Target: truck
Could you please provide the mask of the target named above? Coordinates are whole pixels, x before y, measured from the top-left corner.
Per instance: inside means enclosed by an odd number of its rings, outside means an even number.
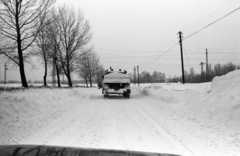
[[[114,95],[123,95],[123,97],[128,98],[130,98],[131,89],[130,88],[130,77],[125,70],[123,73],[121,70],[117,71],[113,71],[112,68],[109,72],[108,69],[103,76],[102,87],[102,93],[105,99],[106,98],[111,94]]]

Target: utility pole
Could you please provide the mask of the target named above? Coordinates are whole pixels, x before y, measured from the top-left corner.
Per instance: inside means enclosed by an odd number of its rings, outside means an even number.
[[[203,65],[206,64],[202,62],[200,63],[201,67],[201,82],[205,81],[204,80],[203,75]]]
[[[184,69],[183,55],[182,48],[182,32],[180,30],[179,34],[179,37],[180,41],[179,39],[181,53],[181,57],[182,69],[182,81],[183,85],[185,82]]]
[[[136,69],[134,65],[134,85],[136,85]]]
[[[208,64],[208,50],[206,48],[206,82],[209,82],[209,77]]]
[[[5,62],[4,69],[4,84],[8,83],[6,81],[7,72],[6,74],[7,69],[8,71],[7,65]]]
[[[137,66],[137,70],[138,78],[138,87],[139,85],[139,66]]]

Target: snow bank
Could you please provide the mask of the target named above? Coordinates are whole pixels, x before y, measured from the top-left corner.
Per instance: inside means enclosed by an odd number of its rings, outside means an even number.
[[[163,83],[154,83],[152,84],[144,84],[143,86],[137,87],[136,88],[140,93],[146,96],[150,96],[152,98],[159,100],[159,102],[162,102],[170,104],[180,104],[176,106],[184,105],[182,104],[189,100],[189,98],[193,98],[197,94],[201,93],[205,93],[209,92],[211,88],[210,83],[204,83],[200,85],[198,84],[191,84],[171,83],[167,83],[169,84]]]
[[[234,71],[229,73],[223,76],[219,77],[215,77],[212,82],[211,86],[212,92],[216,93],[218,94],[223,92],[229,95],[232,95],[237,93],[238,96],[240,96],[240,70],[236,70]]]
[[[60,116],[64,112],[71,110],[74,106],[78,104],[76,101],[81,101],[85,95],[85,94],[76,89],[31,89],[23,91],[7,92],[3,92],[0,96],[0,135],[1,137],[0,144],[10,143],[16,143],[25,138],[29,136],[35,131],[40,128],[45,124],[48,124],[51,120]],[[75,100],[75,104],[71,102]]]
[[[182,112],[182,117],[186,116],[188,121],[192,121],[197,128],[207,132],[212,135],[206,135],[206,139],[212,142],[217,142],[223,146],[220,148],[226,149],[226,150],[231,148],[230,146],[236,147],[240,145],[240,113],[240,70],[236,70],[231,72],[226,75],[219,77],[214,78],[211,84],[211,91],[207,94],[200,94],[195,96],[195,100],[190,101],[190,103],[185,105],[180,111]],[[219,138],[222,138],[220,143]],[[225,146],[227,143],[228,147]]]
[[[229,151],[229,149],[239,151],[235,148],[240,146],[240,114],[240,70],[236,70],[220,77],[215,77],[211,83],[191,84],[181,84],[177,83],[165,84],[149,84],[149,86],[142,87],[139,91],[145,96],[149,96],[158,100],[161,107],[166,112],[177,115],[179,122],[182,122],[183,126],[187,127],[192,133],[201,134],[201,139],[205,140],[205,142],[210,142],[215,144],[224,151]]]
[[[235,129],[237,133],[238,132],[239,142],[240,140],[240,131],[239,133],[240,125],[239,126],[240,119],[240,115],[239,117],[240,111],[240,70],[236,70],[234,71],[229,73],[223,76],[214,78],[211,86],[212,90],[212,91],[208,97],[206,98],[206,102],[208,102],[209,106],[212,110],[210,112],[211,114],[215,113],[214,114],[212,118],[217,122],[220,122],[219,126],[220,125],[226,126],[228,128]]]
[[[180,98],[178,98],[174,95],[179,93],[175,93],[171,90],[167,90],[166,88],[162,88],[162,86],[160,85],[150,85],[152,86],[144,87],[141,91],[141,93],[146,96],[150,96],[150,97],[166,103],[178,103],[179,99]]]

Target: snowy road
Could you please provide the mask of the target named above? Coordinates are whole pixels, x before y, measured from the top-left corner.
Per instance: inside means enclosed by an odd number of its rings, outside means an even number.
[[[177,126],[174,120],[169,121],[168,115],[164,114],[160,109],[156,109],[156,100],[151,100],[150,98],[142,97],[139,92],[133,92],[131,99],[125,99],[119,96],[108,98],[104,100],[99,90],[92,89],[93,94],[81,101],[80,96],[79,99],[71,103],[78,103],[77,105],[73,105],[72,109],[60,114],[38,130],[31,136],[21,141],[21,143],[25,144],[39,144],[73,146],[117,149],[132,150],[136,150],[167,153],[184,154],[192,155],[194,154],[186,144],[179,139],[179,136],[174,135],[174,129],[176,129],[185,135],[181,129],[181,125]]]
[[[187,153],[192,152],[172,134],[163,121],[167,118],[154,107],[151,110],[151,100],[148,98],[138,98],[136,92],[131,99],[125,99],[121,97],[110,97],[109,99],[105,99],[100,95],[95,94],[90,97],[90,99],[83,102],[78,102],[79,104],[72,109],[53,120],[47,125],[43,127],[33,135],[25,140],[21,143],[34,143],[56,145],[64,145],[86,147],[103,148],[118,149],[151,151],[167,153]],[[173,126],[169,128],[176,128]]]
[[[235,138],[235,144],[229,142],[228,133],[219,133],[225,129],[217,131],[215,126],[209,126],[209,123],[203,124],[200,119],[193,118],[195,114],[188,103],[193,100],[198,101],[207,97],[209,84],[199,86],[189,85],[187,91],[185,86],[177,86],[173,89],[169,89],[167,85],[163,88],[156,88],[132,87],[132,92],[130,100],[119,96],[110,97],[105,100],[101,94],[101,90],[95,88],[61,89],[51,90],[47,89],[33,90],[28,90],[23,92],[9,93],[2,94],[0,98],[6,102],[1,106],[1,110],[7,109],[1,112],[0,117],[1,121],[0,132],[2,137],[1,144],[35,144],[73,146],[79,147],[109,149],[132,150],[149,152],[166,153],[194,156],[203,155],[235,155],[239,152],[237,140]],[[237,134],[238,127],[233,127],[229,136],[233,134]],[[156,96],[150,93],[158,93]],[[195,91],[200,89],[200,93]],[[19,108],[20,103],[23,108]],[[223,135],[218,138],[219,134]],[[230,128],[226,127],[226,131]]]
[[[70,103],[66,103],[69,109],[59,111],[44,124],[31,135],[26,138],[21,140],[19,143],[24,144],[36,144],[55,145],[88,147],[97,148],[118,149],[131,150],[166,153],[188,155],[197,155],[197,153],[209,152],[202,142],[194,136],[196,134],[189,134],[183,126],[174,114],[166,112],[162,109],[167,103],[160,102],[147,96],[145,96],[136,89],[132,93],[131,99],[125,99],[120,96],[114,96],[104,100],[98,89],[87,89],[89,94],[73,99]]]

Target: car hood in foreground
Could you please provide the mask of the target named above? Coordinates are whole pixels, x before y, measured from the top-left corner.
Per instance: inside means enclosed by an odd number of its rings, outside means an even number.
[[[50,146],[42,145],[44,146],[38,145],[0,145],[0,156],[90,156],[140,156],[179,156],[179,155],[159,153],[142,152],[138,151],[131,151],[125,150],[127,151],[122,150],[102,149],[81,148],[74,147],[54,146]]]

